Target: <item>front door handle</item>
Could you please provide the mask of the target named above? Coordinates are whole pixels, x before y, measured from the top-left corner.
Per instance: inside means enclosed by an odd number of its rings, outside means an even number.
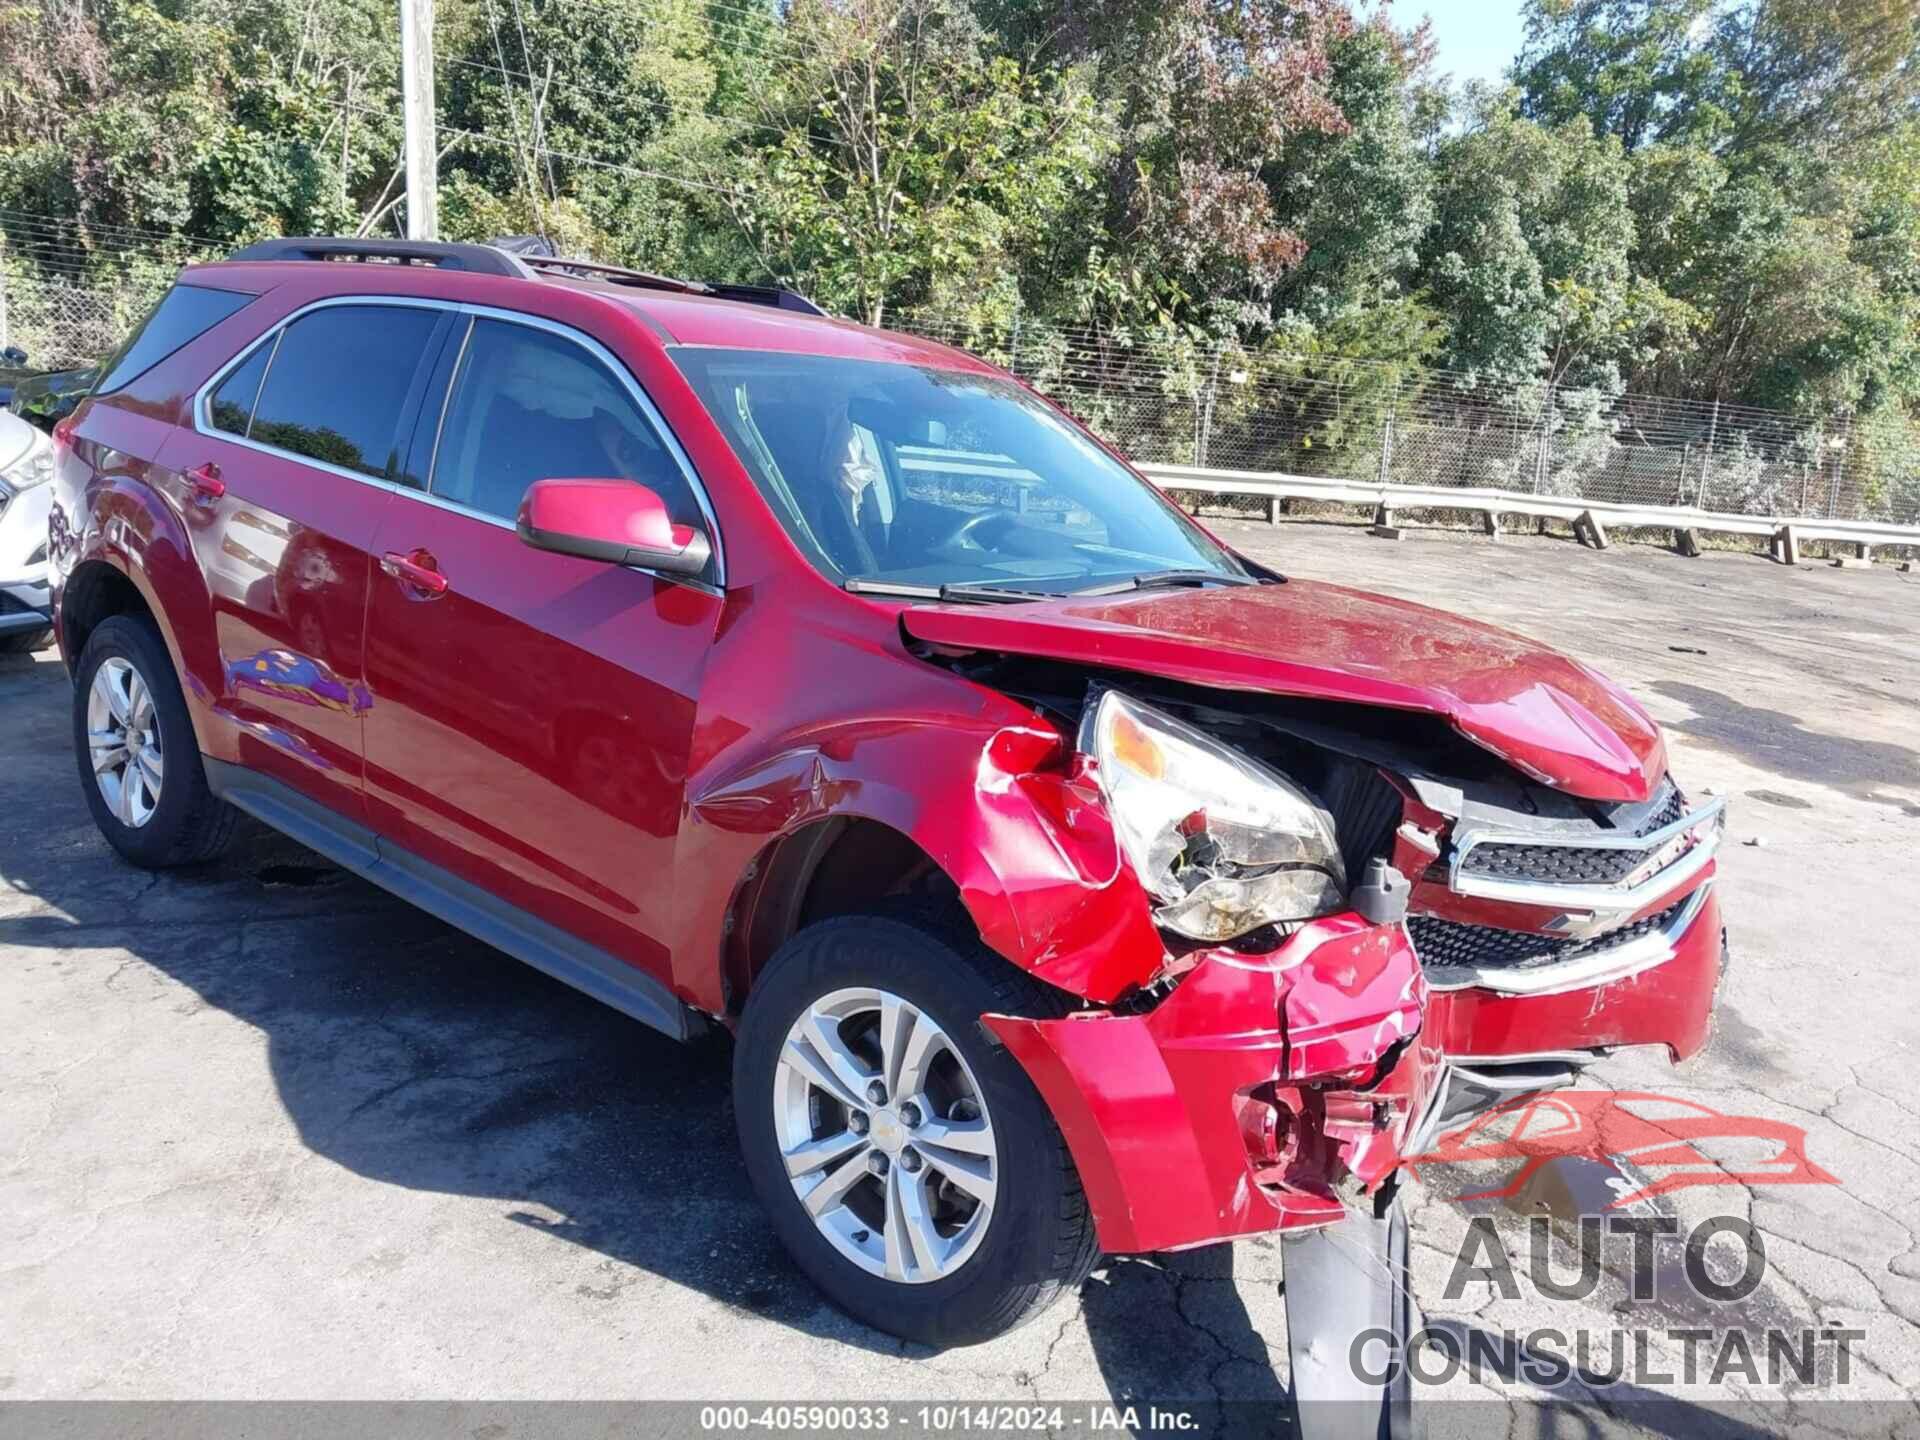
[[[227,488],[217,464],[210,461],[184,473],[184,478],[190,490],[196,499],[211,501],[225,497]]]
[[[434,557],[422,548],[408,552],[386,552],[381,559],[381,569],[406,587],[421,592],[422,598],[431,598],[443,594],[448,588],[448,579],[438,568]]]

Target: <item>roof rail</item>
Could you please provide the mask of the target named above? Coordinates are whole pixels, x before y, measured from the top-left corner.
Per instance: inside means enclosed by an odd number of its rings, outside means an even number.
[[[492,246],[464,243],[329,237],[284,237],[256,242],[226,257],[232,261],[393,261],[426,263],[446,269],[524,279],[534,278],[534,273],[519,257]]]
[[[549,255],[521,255],[521,259],[536,272],[559,271],[575,272],[585,277],[605,279],[611,283],[683,293],[705,294],[708,288],[700,283],[604,263]]]
[[[466,243],[331,237],[284,237],[257,242],[227,256],[230,261],[387,261],[427,263],[445,269],[531,280],[544,273],[569,272],[622,285],[710,297],[772,307],[806,315],[825,316],[829,313],[799,293],[783,288],[690,281],[591,261],[528,253],[513,253],[497,245]]]
[[[618,284],[769,306],[807,315],[825,316],[829,313],[797,292],[782,288],[692,281],[596,262],[541,255],[524,255],[519,257],[536,272],[565,271]]]
[[[772,306],[808,315],[825,316],[830,314],[815,302],[793,290],[782,287],[769,287],[721,283],[707,286],[708,291],[719,298]]]

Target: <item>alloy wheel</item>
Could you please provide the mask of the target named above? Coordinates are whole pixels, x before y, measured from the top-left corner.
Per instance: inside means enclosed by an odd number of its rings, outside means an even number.
[[[136,830],[150,821],[158,805],[164,781],[164,761],[158,718],[150,688],[133,664],[116,654],[105,659],[94,673],[87,700],[87,739],[94,778],[111,814],[123,825]]]
[[[940,1279],[957,1271],[978,1248],[993,1214],[999,1166],[994,1134],[981,1086],[946,1032],[916,1005],[882,989],[859,987],[833,991],[810,1004],[791,1025],[775,1069],[773,1099],[775,1128],[789,1181],[814,1224],[840,1254],[870,1273],[901,1283],[918,1284]]]

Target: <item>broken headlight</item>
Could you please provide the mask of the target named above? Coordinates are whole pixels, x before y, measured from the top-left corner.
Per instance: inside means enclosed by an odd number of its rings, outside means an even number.
[[[1112,690],[1103,694],[1085,722],[1083,748],[1093,756],[1121,846],[1145,888],[1160,902],[1154,911],[1157,923],[1194,940],[1225,941],[1268,923],[1305,920],[1344,908],[1346,879],[1330,817],[1313,799],[1283,777],[1188,726]]]

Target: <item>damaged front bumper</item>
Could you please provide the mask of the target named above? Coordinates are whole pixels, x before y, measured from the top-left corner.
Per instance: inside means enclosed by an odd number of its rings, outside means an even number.
[[[1455,1057],[1505,1057],[1568,1050],[1595,1051],[1628,1046],[1662,1045],[1677,1063],[1703,1048],[1711,1032],[1713,1004],[1725,957],[1724,931],[1711,867],[1690,891],[1647,920],[1637,933],[1619,932],[1610,945],[1586,950],[1558,965],[1479,978],[1488,983],[1455,985],[1456,975],[1427,963],[1440,976],[1427,1012],[1427,1032],[1436,1046]]]
[[[1398,1168],[1404,1142],[1433,1100],[1441,1059],[1420,1037],[1428,990],[1403,926],[1373,925],[1351,913],[1308,923],[1267,954],[1208,949],[1168,997],[1145,1015],[1090,1011],[1050,1021],[989,1014],[983,1020],[1021,1062],[1059,1123],[1086,1191],[1102,1249],[1120,1254],[1172,1249],[1278,1229],[1332,1223],[1347,1213],[1340,1188],[1377,1186]]]
[[[1352,912],[1305,924],[1269,953],[1248,954],[1229,947],[1204,950],[1173,991],[1145,1014],[1092,1010],[1049,1021],[990,1014],[982,1019],[1023,1065],[1060,1125],[1086,1191],[1102,1249],[1120,1254],[1174,1249],[1259,1233],[1334,1223],[1444,1131],[1509,1098],[1571,1081],[1581,1061],[1617,1046],[1663,1044],[1679,1060],[1705,1044],[1722,957],[1721,925],[1708,870],[1676,905],[1675,918],[1627,955],[1633,964],[1590,975],[1587,956],[1569,957],[1562,987],[1544,970],[1522,994],[1443,972],[1435,988],[1403,924],[1373,925]]]

